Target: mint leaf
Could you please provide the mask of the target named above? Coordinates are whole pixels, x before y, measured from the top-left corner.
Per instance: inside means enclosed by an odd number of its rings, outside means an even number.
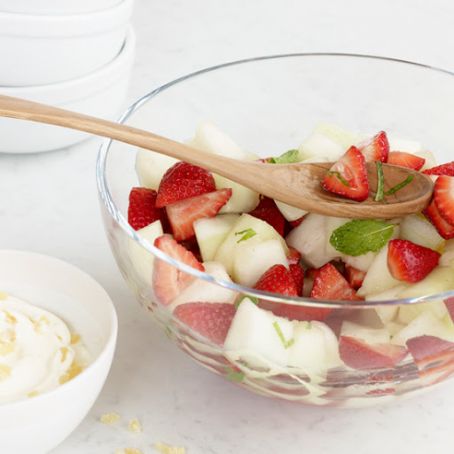
[[[379,251],[386,244],[393,234],[394,225],[380,220],[365,219],[367,220],[353,220],[334,230],[330,238],[330,244],[338,251],[347,255],[353,256],[357,256],[365,254],[370,251],[375,252]]]
[[[299,154],[299,150],[296,149],[292,149],[288,151],[277,157],[275,157],[269,158],[268,163],[279,164],[286,164],[295,163],[300,161]]]
[[[235,232],[235,235],[242,235],[242,237],[236,242],[239,243],[245,241],[252,237],[256,235],[256,232],[251,228],[250,228],[237,232]]]
[[[376,161],[377,177],[377,189],[375,197],[375,201],[380,202],[384,200],[384,176],[382,162],[380,161]]]
[[[281,328],[278,322],[276,320],[274,323],[273,321],[273,326],[283,345],[285,349],[289,348],[290,347],[295,343],[294,339],[291,339],[287,341],[284,336]]]
[[[243,381],[244,377],[244,373],[240,371],[238,371],[230,367],[226,367],[226,371],[227,373],[226,378],[231,381],[234,382],[238,383]]]

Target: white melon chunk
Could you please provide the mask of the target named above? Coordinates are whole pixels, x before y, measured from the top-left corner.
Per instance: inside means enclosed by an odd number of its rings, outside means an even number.
[[[213,174],[215,183],[217,189],[230,188],[232,189],[232,195],[225,205],[221,208],[220,213],[240,213],[252,211],[259,203],[259,193],[217,174]]]
[[[153,254],[147,250],[135,241],[131,239],[128,239],[129,256],[134,268],[142,280],[151,286],[153,272],[154,258]],[[163,234],[162,223],[158,220],[141,229],[136,232],[139,236],[147,241],[153,246],[155,239]]]
[[[422,280],[406,288],[399,296],[401,298],[409,298],[440,293],[443,292],[454,289],[454,270],[450,267],[441,267],[437,267]]]
[[[235,248],[234,253],[233,273],[232,276],[235,281],[242,285],[251,286],[255,284],[265,271],[274,265],[281,264],[288,267],[288,262],[285,251],[280,240],[272,239],[257,243],[249,243],[245,241],[241,243]]]
[[[409,323],[416,318],[423,312],[431,312],[435,317],[439,319],[443,319],[448,313],[445,303],[441,300],[436,301],[432,301],[424,303],[415,304],[401,305],[399,309],[398,318],[399,322],[405,324]]]
[[[343,261],[350,266],[362,271],[368,271],[377,254],[371,251],[365,254],[357,256],[351,256],[344,254],[342,256]]]
[[[370,328],[348,321],[344,321],[341,328],[341,336],[347,336],[356,338],[360,339],[369,344],[374,344],[387,343],[390,341],[390,337],[389,333],[386,329],[382,328]]]
[[[292,341],[294,335],[292,322],[284,318],[274,316],[271,312],[261,309],[248,298],[245,298],[241,303],[234,317],[226,338],[224,345],[225,352],[227,357],[235,361],[242,360],[252,367],[270,367],[270,364],[285,367],[288,362],[289,353],[288,342]]]
[[[389,144],[390,148],[390,151],[398,151],[410,153],[414,154],[418,153],[422,151],[422,146],[420,142],[405,139],[396,137],[392,135],[387,134]]]
[[[141,186],[157,190],[162,178],[166,171],[178,161],[173,158],[147,150],[139,149],[136,156],[136,162],[135,166],[139,181]]]
[[[441,257],[440,258],[439,265],[442,266],[453,267],[454,265],[454,240],[447,240],[445,244],[444,250]]]
[[[423,215],[414,214],[404,217],[400,224],[400,231],[399,235],[401,239],[407,240],[419,245],[439,251],[443,248],[445,241],[439,234],[435,228]]]
[[[307,211],[301,209],[276,200],[275,202],[277,207],[285,219],[290,222],[298,219],[307,214]]]
[[[194,222],[194,229],[197,241],[199,246],[203,261],[212,261],[219,246],[224,240],[239,217],[239,215],[233,214],[226,214],[224,215],[220,215],[210,218],[205,218],[199,219]]]
[[[237,292],[213,283],[200,279],[194,281],[179,294],[172,302],[170,307],[172,311],[181,304],[193,302],[224,303],[233,303],[237,296]],[[223,265],[218,262],[204,262],[205,272],[217,279],[228,282],[232,282]]]
[[[371,294],[367,295],[366,298],[367,301],[387,301],[399,298],[399,294],[408,286],[404,284],[391,288],[379,293]],[[382,306],[377,306],[375,310],[382,323],[386,324],[395,318],[398,312],[399,306],[397,305],[384,305]]]
[[[315,127],[314,132],[320,133],[331,139],[333,141],[339,144],[346,150],[353,145],[357,144],[361,139],[360,135],[351,131],[345,129],[337,125],[328,123],[320,123]]]
[[[310,322],[294,322],[294,342],[289,349],[289,358],[288,365],[300,369],[310,375],[324,376],[328,370],[341,364],[338,351],[338,341],[334,333],[326,324],[316,321]]]
[[[405,325],[397,322],[395,321],[388,321],[390,322],[386,323],[385,328],[389,333],[392,336],[394,336],[405,327]]]

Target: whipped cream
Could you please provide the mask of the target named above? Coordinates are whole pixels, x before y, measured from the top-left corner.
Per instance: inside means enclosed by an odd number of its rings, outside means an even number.
[[[11,296],[0,294],[0,404],[34,396],[53,389],[76,375],[81,369],[75,362],[76,351],[73,344],[78,338],[72,335],[67,325],[59,318],[52,313]]]

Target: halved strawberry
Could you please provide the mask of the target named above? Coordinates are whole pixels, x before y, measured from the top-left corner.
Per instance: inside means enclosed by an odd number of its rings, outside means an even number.
[[[136,230],[143,228],[155,221],[161,219],[165,216],[163,210],[156,207],[157,192],[151,189],[139,187],[133,187],[129,195],[128,218],[129,224]]]
[[[173,313],[176,319],[180,320],[193,330],[218,345],[223,345],[235,313],[235,305],[226,303],[212,303],[195,302],[184,304],[177,306]]]
[[[366,274],[366,272],[358,269],[354,267],[347,264],[345,266],[345,276],[348,282],[352,288],[356,290],[360,288],[362,284]]]
[[[232,192],[232,188],[225,188],[220,190],[204,194],[167,205],[166,210],[167,214],[175,239],[179,241],[189,239],[195,235],[193,224],[196,220],[215,216],[226,202],[230,199]]]
[[[388,162],[389,144],[387,136],[384,131],[381,131],[369,140],[365,141],[358,145],[358,148],[362,153],[367,161],[375,161]]]
[[[365,370],[369,369],[392,368],[406,357],[407,351],[405,347],[391,344],[369,344],[360,339],[349,336],[341,336],[339,342],[339,350],[340,356],[344,363],[351,368]]]
[[[176,202],[216,190],[214,178],[211,173],[201,167],[195,166],[185,162],[178,162],[165,172],[160,183],[156,203],[156,207],[163,207]]]
[[[409,339],[406,343],[407,347],[419,369],[422,370],[426,368],[432,368],[444,364],[450,363],[454,361],[454,343],[442,339],[434,336],[424,335]]]
[[[194,277],[178,269],[174,266],[156,258],[154,263],[153,280],[153,287],[156,299],[160,304],[167,305],[187,287],[194,279]],[[176,261],[181,262],[200,271],[204,271],[203,265],[197,260],[193,254],[181,245],[176,242],[170,235],[166,234],[159,237],[155,240],[154,245]]]
[[[428,169],[424,170],[423,173],[429,175],[441,175],[454,176],[454,161],[447,163]]]
[[[297,264],[300,262],[301,258],[302,257],[300,252],[294,248],[290,246],[288,248],[287,258],[288,262],[291,266],[293,264]]]
[[[454,177],[447,176],[443,175],[438,177],[435,183],[434,190],[434,198],[437,208],[441,215],[449,224],[454,225]]]
[[[269,224],[282,236],[284,235],[286,220],[278,209],[274,200],[268,197],[262,196],[258,205],[254,210],[249,213],[249,214],[266,222]]]
[[[304,280],[304,271],[300,264],[290,264],[289,267],[290,274],[291,274],[295,283],[297,289],[298,295],[298,296],[302,296],[303,292]]]
[[[280,294],[290,296],[298,296],[298,289],[291,273],[283,264],[277,264],[268,269],[258,280],[254,287],[256,289]]]
[[[387,163],[393,165],[409,168],[417,171],[421,169],[425,163],[425,159],[410,153],[398,151],[393,151],[389,153],[389,154]]]
[[[418,282],[424,278],[438,265],[440,254],[432,249],[419,245],[407,240],[397,239],[389,241],[387,262],[389,270],[393,277],[399,280],[411,283]]]
[[[369,188],[368,177],[365,158],[363,154],[356,147],[352,146],[331,168],[325,176],[322,182],[322,186],[325,190],[356,201],[363,201],[368,198]]]
[[[445,239],[449,239],[454,238],[454,225],[449,224],[442,216],[439,211],[435,202],[435,200],[432,200],[428,207],[423,211],[424,214],[428,219],[434,226],[440,235]]]

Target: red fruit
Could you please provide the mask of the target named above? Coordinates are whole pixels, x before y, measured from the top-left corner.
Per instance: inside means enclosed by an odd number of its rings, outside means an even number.
[[[441,215],[450,225],[454,225],[454,177],[446,176],[439,176],[435,182],[434,191],[434,200],[437,207]]]
[[[177,306],[173,313],[176,319],[180,320],[193,330],[218,345],[223,345],[235,313],[235,307],[233,304],[221,303],[207,303],[196,302],[192,303],[188,303]]]
[[[434,336],[423,335],[410,339],[406,343],[407,347],[419,369],[421,370],[427,367],[432,368],[454,361],[454,343],[444,340]]]
[[[195,235],[193,224],[197,219],[212,217],[216,215],[225,203],[229,200],[232,194],[232,189],[227,188],[204,194],[177,202],[166,206],[166,211],[175,239],[179,241],[189,239]]]
[[[363,201],[368,198],[369,187],[366,163],[364,156],[356,147],[352,146],[331,168],[327,173],[322,182],[322,186],[325,190],[356,201]]]
[[[430,204],[423,212],[428,219],[434,226],[440,235],[445,239],[449,239],[454,238],[454,225],[449,224],[442,216],[439,211],[436,205],[435,200],[432,200]]]
[[[178,269],[174,266],[156,258],[154,263],[153,282],[153,288],[157,301],[163,305],[167,305],[187,287],[194,279],[194,277]],[[170,235],[165,234],[159,237],[155,240],[154,245],[173,259],[177,261],[185,264],[200,271],[204,271],[203,265],[197,260],[193,254],[184,247],[176,242]]]
[[[341,358],[347,366],[356,369],[369,369],[392,368],[406,357],[407,351],[405,347],[391,344],[369,344],[359,339],[348,336],[341,336],[339,343],[339,352]]]
[[[424,170],[423,173],[429,175],[441,175],[454,176],[454,161],[444,164],[428,169]]]
[[[178,162],[166,171],[160,183],[156,203],[156,207],[163,207],[176,202],[216,190],[214,179],[211,173],[201,167],[195,166],[185,162]]]
[[[128,218],[129,223],[136,231],[163,217],[163,211],[156,207],[156,202],[157,192],[151,189],[139,187],[133,187],[129,195]]]
[[[421,246],[407,240],[395,239],[389,242],[387,262],[389,270],[394,278],[411,283],[418,282],[424,278],[438,265],[440,254],[432,249]]]
[[[298,295],[298,296],[302,296],[303,292],[304,280],[304,271],[302,267],[298,264],[290,264],[289,267],[290,274],[291,274],[295,283],[297,289]]]
[[[259,279],[255,285],[254,288],[258,290],[266,291],[288,296],[298,296],[298,289],[291,273],[283,264],[277,264],[269,268]]]
[[[251,215],[262,220],[267,222],[269,224],[282,236],[284,235],[286,221],[279,209],[278,209],[274,200],[268,197],[262,196],[258,205],[254,210],[249,213]]]
[[[352,288],[356,290],[360,288],[361,287],[366,274],[366,272],[358,269],[354,267],[347,264],[345,266],[345,275],[348,282]]]
[[[358,145],[359,150],[361,151],[365,158],[367,162],[375,161],[388,162],[389,144],[386,133],[382,131],[377,134],[371,139]]]
[[[288,248],[287,258],[288,262],[291,266],[293,264],[298,264],[300,261],[302,256],[301,255],[299,251],[294,248],[290,246]]]
[[[360,299],[356,294],[355,290],[353,289],[342,275],[332,263],[328,263],[319,269],[315,276],[313,287],[310,295],[311,298],[327,300],[356,300]]]
[[[387,163],[393,165],[409,168],[417,171],[421,169],[425,163],[425,159],[410,153],[397,151],[393,151],[389,153],[389,154]]]
[[[305,215],[304,215],[299,218],[293,221],[289,221],[291,228],[293,228],[297,227],[303,222]]]
[[[449,313],[451,320],[454,321],[454,297],[449,297],[451,298],[447,298],[444,302]]]

